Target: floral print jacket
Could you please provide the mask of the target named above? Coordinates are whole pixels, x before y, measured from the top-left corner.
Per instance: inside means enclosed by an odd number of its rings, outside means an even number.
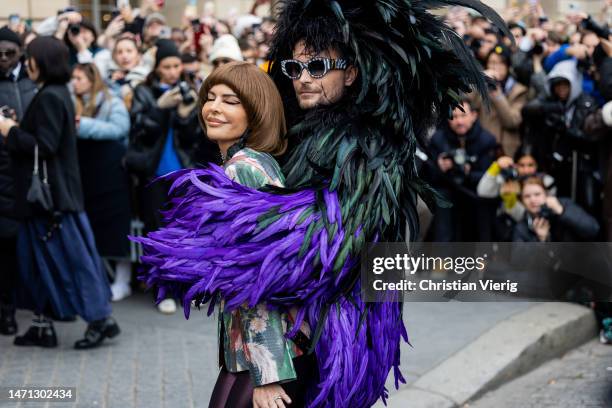
[[[237,310],[223,312],[224,304],[223,300],[220,305],[219,322],[219,332],[223,347],[223,358],[226,369],[231,372],[249,371],[254,387],[277,382],[291,381],[297,378],[292,359],[304,353],[289,339],[285,338],[285,333],[292,328],[295,313],[281,313],[276,310],[269,310],[265,304],[259,304],[255,308],[241,307]],[[243,185],[254,188],[260,188],[268,184],[281,187],[284,185],[284,177],[277,162],[269,154],[258,152],[249,148],[243,148],[237,152],[224,165],[225,173],[233,180]],[[310,337],[310,328],[305,321],[300,329],[305,336]]]

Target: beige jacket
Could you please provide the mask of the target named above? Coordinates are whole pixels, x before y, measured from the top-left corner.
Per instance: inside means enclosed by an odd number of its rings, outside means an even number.
[[[473,92],[475,105],[479,113],[479,117],[483,128],[493,134],[501,145],[506,155],[513,157],[521,143],[520,128],[522,121],[521,111],[523,107],[528,101],[528,88],[519,83],[515,83],[510,92],[507,96],[502,93],[497,97],[491,97],[491,104],[490,109],[483,105],[480,96]]]

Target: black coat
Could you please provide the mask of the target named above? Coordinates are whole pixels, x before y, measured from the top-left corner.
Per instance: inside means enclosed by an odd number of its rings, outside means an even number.
[[[466,154],[475,160],[470,163],[470,171],[464,181],[464,186],[470,190],[475,191],[477,185],[484,174],[495,158],[495,151],[497,144],[495,137],[481,126],[480,121],[477,120],[469,131],[465,136],[465,146]],[[440,171],[437,165],[437,158],[442,153],[449,153],[460,148],[460,141],[458,136],[452,131],[448,125],[445,125],[436,131],[432,138],[428,147],[428,152],[430,157],[429,178],[432,184],[439,185],[448,181],[446,175]]]
[[[595,218],[590,215],[579,206],[567,198],[558,198],[564,209],[563,213],[557,216],[553,215],[549,220],[551,225],[549,242],[572,242],[587,241],[595,239],[599,231],[599,225]],[[515,225],[513,233],[513,242],[539,242],[537,235],[529,226],[527,218],[531,216],[526,214],[525,218]]]
[[[17,222],[14,218],[15,203],[13,187],[13,172],[9,153],[3,143],[0,143],[0,237],[12,236],[16,234],[18,226]],[[22,65],[16,80],[12,80],[7,77],[0,77],[0,106],[8,106],[15,110],[18,121],[22,119],[24,113],[37,91],[35,83],[29,79],[24,66]]]
[[[603,97],[608,101],[612,100],[612,57],[606,57],[602,62],[598,68],[600,73],[599,90]]]
[[[146,179],[154,177],[159,164],[169,129],[173,128],[173,136],[174,148],[183,168],[191,167],[201,161],[218,161],[218,154],[214,152],[216,145],[211,146],[211,142],[206,139],[199,124],[197,108],[192,111],[190,115],[185,118],[179,116],[176,109],[161,109],[157,107],[157,99],[165,92],[160,87],[158,82],[154,81],[152,85],[142,84],[135,88],[131,112],[131,127],[129,145],[125,160],[128,170]]]
[[[76,142],[75,113],[68,89],[65,85],[50,84],[42,87],[29,106],[19,126],[11,128],[6,141],[13,165],[15,180],[15,193],[16,213],[19,218],[26,218],[38,215],[25,199],[31,182],[34,160],[34,148],[37,143],[39,148],[40,169],[42,173],[42,161],[46,160],[55,211],[74,212],[83,211],[83,196],[78,162]]]
[[[592,141],[583,130],[586,118],[597,110],[597,102],[590,96],[583,93],[574,101],[568,105],[563,104],[553,96],[541,97],[535,99],[526,104],[522,110],[523,121],[525,128],[526,144],[531,146],[537,159],[544,164],[547,172],[553,171],[545,165],[551,162],[555,151],[568,158],[572,149],[583,150],[589,150]],[[571,109],[575,110],[568,127],[565,122],[565,114]]]

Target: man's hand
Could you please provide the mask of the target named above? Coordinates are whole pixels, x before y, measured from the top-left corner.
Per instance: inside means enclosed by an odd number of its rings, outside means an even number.
[[[557,215],[561,215],[565,209],[559,201],[557,197],[553,196],[548,196],[546,200],[546,205]]]
[[[538,238],[539,242],[544,242],[548,240],[550,229],[550,223],[546,218],[536,217],[533,221],[532,227]]]
[[[161,109],[170,109],[175,107],[179,105],[182,101],[182,97],[179,89],[180,88],[176,87],[166,92],[157,99],[157,106]]]
[[[255,387],[253,393],[253,408],[285,408],[287,404],[291,404],[292,401],[281,386],[277,384],[270,384],[258,387]]]
[[[189,104],[185,104],[182,100],[178,106],[177,112],[178,114],[181,118],[185,118],[189,116],[194,109],[196,109],[198,96],[194,90],[190,90],[189,94],[192,96],[193,102]]]
[[[438,166],[441,171],[445,173],[452,169],[454,165],[453,160],[443,154],[442,154],[438,156],[437,162]]]
[[[7,137],[10,130],[13,126],[17,126],[17,122],[9,118],[4,118],[4,117],[0,119],[0,134],[5,138]]]

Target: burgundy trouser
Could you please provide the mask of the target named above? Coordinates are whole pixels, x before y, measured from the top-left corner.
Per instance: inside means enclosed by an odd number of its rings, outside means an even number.
[[[212,393],[209,408],[252,408],[253,385],[248,371],[236,373],[231,373],[222,367]],[[304,355],[293,359],[293,361],[297,376],[297,380],[280,384],[283,389],[292,400],[292,404],[284,404],[288,407],[293,408],[298,408],[305,407],[306,391],[309,385],[318,382],[318,369],[315,354],[310,355]]]

